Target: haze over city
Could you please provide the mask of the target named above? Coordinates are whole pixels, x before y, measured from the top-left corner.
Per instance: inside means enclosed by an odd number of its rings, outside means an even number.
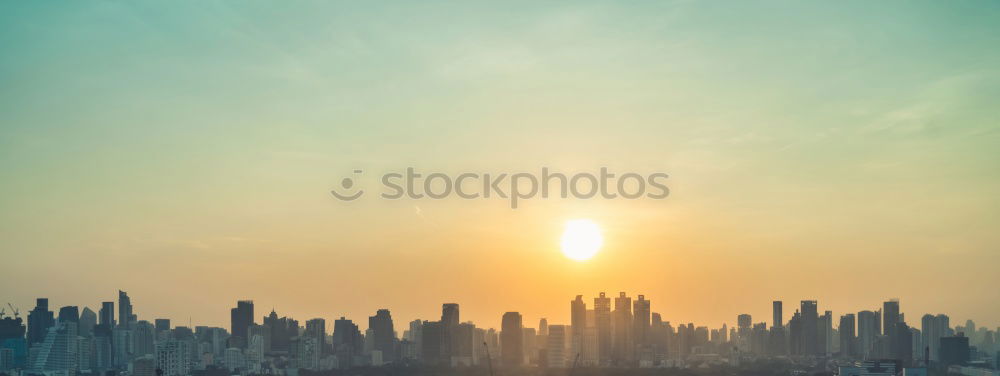
[[[516,311],[532,326],[542,318],[569,325],[568,302],[577,295],[643,294],[666,322],[735,328],[739,313],[769,318],[773,301],[815,301],[838,316],[876,308],[898,298],[912,327],[925,314],[947,314],[953,323],[1000,327],[1000,157],[1000,2],[663,2],[628,4],[583,1],[570,4],[437,2],[401,3],[170,3],[93,2],[0,4],[0,269],[0,302],[27,312],[43,297],[54,305],[93,309],[127,290],[142,317],[227,328],[235,301],[254,300],[259,318],[272,309],[297,320],[354,318],[362,330],[376,310],[389,309],[398,323],[440,317],[443,302],[460,303],[463,317],[484,328],[501,328],[502,313]],[[379,199],[381,174],[405,172],[410,166],[427,174],[512,174],[549,168],[562,173],[664,174],[665,198],[626,199],[535,197],[513,205],[505,198]],[[342,201],[330,193],[345,189],[367,192],[358,200]]]

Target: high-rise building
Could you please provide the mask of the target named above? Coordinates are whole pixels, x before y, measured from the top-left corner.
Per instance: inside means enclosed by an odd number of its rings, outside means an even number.
[[[339,319],[335,320],[332,340],[332,344],[338,363],[339,368],[349,368],[355,365],[355,356],[361,355],[363,347],[362,338],[358,326],[348,319],[342,317]]]
[[[373,342],[373,349],[381,352],[383,362],[392,362],[396,360],[395,350],[396,342],[391,314],[388,309],[379,309],[374,316],[369,317],[369,327],[373,332],[373,338],[367,339]],[[457,316],[457,305],[456,307],[456,318]]]
[[[325,320],[321,318],[315,318],[306,321],[306,326],[304,336],[312,338],[315,342],[316,349],[309,348],[310,351],[315,351],[317,356],[323,356],[323,350],[326,340]]]
[[[421,342],[420,346],[421,350],[421,357],[425,364],[436,365],[447,365],[450,361],[450,354],[447,359],[443,352],[445,331],[443,325],[440,321],[424,321],[421,326]]]
[[[864,359],[871,359],[876,352],[876,340],[879,335],[878,320],[878,314],[874,311],[860,311],[857,315],[857,324],[858,342],[857,355]]]
[[[822,348],[819,339],[819,318],[817,308],[817,302],[814,300],[801,300],[800,312],[802,320],[801,344],[802,355],[822,355]]]
[[[842,358],[853,358],[857,356],[856,348],[856,328],[855,330],[856,320],[854,314],[845,314],[840,317],[839,328],[838,326],[840,354]]]
[[[105,327],[109,331],[116,326],[115,315],[114,302],[102,302],[100,311],[99,312],[99,324]]]
[[[611,362],[612,346],[611,299],[607,297],[605,293],[601,292],[598,297],[594,299],[594,307],[595,323],[597,331],[597,356],[599,364],[603,365]]]
[[[969,338],[964,336],[948,336],[940,338],[939,359],[941,366],[946,367],[954,365],[965,365],[970,359],[970,353]]]
[[[154,320],[155,328],[157,333],[161,332],[168,331],[171,329],[171,324],[170,319],[166,319],[160,318]]]
[[[644,295],[638,295],[638,299],[633,302],[633,335],[635,344],[643,346],[647,345],[651,343],[650,336],[651,305],[650,301],[645,299]]]
[[[523,343],[523,333],[522,316],[517,312],[505,312],[502,317],[500,339],[502,364],[506,366],[518,366],[522,365],[524,360]]]
[[[893,299],[883,303],[882,318],[883,335],[892,337],[895,332],[896,325],[900,320],[900,316],[899,299]]]
[[[230,329],[231,335],[231,340],[234,345],[233,347],[246,348],[248,337],[248,330],[250,325],[254,323],[254,305],[252,300],[242,300],[237,302],[237,306],[231,309],[231,325]]]
[[[783,305],[782,301],[772,301],[772,328],[780,328],[784,326],[783,321],[782,305]]]
[[[460,311],[459,304],[455,303],[445,303],[442,305],[441,326],[442,330],[440,348],[440,356],[444,364],[450,364],[454,352],[453,347],[454,338],[456,329],[460,322]]]
[[[546,350],[546,363],[549,367],[560,368],[567,366],[567,361],[571,361],[565,354],[567,334],[567,326],[563,325],[551,325],[548,329],[548,334],[546,337],[547,342],[545,346]]]
[[[133,314],[133,308],[129,297],[126,292],[119,290],[118,293],[119,313],[118,318],[118,323],[119,325],[127,328],[130,327],[132,321],[136,321]]]
[[[623,365],[628,364],[633,358],[634,343],[632,338],[632,322],[633,320],[631,298],[627,296],[625,292],[620,292],[619,296],[615,298],[615,309],[612,315],[612,330],[613,336],[612,363]]]
[[[55,321],[53,312],[49,310],[47,298],[37,298],[36,305],[28,314],[27,343],[29,347],[44,340],[50,328],[55,325]]]
[[[29,362],[29,370],[39,373],[74,373],[77,369],[77,322],[65,321],[49,328],[41,342],[37,343],[32,352]]]
[[[583,338],[585,334],[586,326],[586,320],[587,310],[585,302],[583,300],[582,295],[577,295],[573,301],[571,301],[571,314],[570,337],[570,356],[574,357],[582,351],[583,347]]]
[[[94,333],[94,329],[98,321],[97,314],[88,307],[84,307],[80,314],[78,322],[79,323],[78,330],[78,335],[88,338],[92,337]]]
[[[191,352],[188,341],[171,339],[171,340],[160,341],[156,345],[156,367],[161,370],[163,376],[185,376],[190,375],[191,356]]]
[[[79,310],[77,306],[65,306],[59,309],[58,320],[60,322],[68,322],[79,323]]]

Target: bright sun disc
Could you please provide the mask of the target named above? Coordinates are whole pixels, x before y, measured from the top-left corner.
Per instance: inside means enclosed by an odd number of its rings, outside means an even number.
[[[561,239],[561,247],[564,255],[571,259],[579,261],[584,261],[593,257],[598,251],[603,244],[603,237],[600,229],[598,225],[592,221],[585,219],[577,219],[568,221]]]

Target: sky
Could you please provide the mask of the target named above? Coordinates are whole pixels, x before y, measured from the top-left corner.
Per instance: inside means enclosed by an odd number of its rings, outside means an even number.
[[[5,2],[0,7],[0,298],[27,312],[37,297],[49,297],[52,306],[77,305],[93,308],[127,290],[141,319],[170,318],[176,323],[228,326],[228,311],[239,298],[255,300],[257,320],[272,309],[302,320],[348,316],[364,326],[378,308],[390,308],[399,327],[409,320],[439,318],[441,302],[461,303],[462,319],[497,328],[503,311],[520,311],[531,326],[544,316],[552,323],[568,323],[570,299],[582,293],[590,306],[598,292],[644,294],[665,320],[717,327],[744,312],[769,322],[771,300],[785,300],[786,319],[800,300],[813,299],[836,315],[881,307],[882,301],[897,297],[911,326],[925,313],[947,313],[955,324],[970,319],[989,327],[1000,326],[1000,157],[1000,3],[915,1],[609,2],[419,2],[259,1],[85,2]],[[377,174],[407,169],[445,173],[538,171],[542,166],[564,172],[667,172],[670,196],[665,200],[534,199],[512,210],[503,199],[379,200],[337,201],[328,193],[355,169],[364,169],[367,189],[374,190]],[[558,239],[567,220],[589,218],[603,229],[604,246],[595,258],[581,263],[562,256]]]

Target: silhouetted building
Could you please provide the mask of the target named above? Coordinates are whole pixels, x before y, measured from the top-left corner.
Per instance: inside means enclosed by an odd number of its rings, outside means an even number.
[[[506,366],[518,366],[522,365],[524,360],[523,341],[523,335],[522,316],[517,312],[506,312],[502,317],[502,321],[500,337],[501,353],[502,364]]]
[[[819,339],[819,331],[820,327],[816,301],[812,300],[801,300],[800,314],[802,320],[801,343],[801,355],[822,355]]]
[[[631,298],[627,296],[625,292],[620,292],[619,297],[615,297],[615,309],[612,315],[612,329],[613,337],[612,360],[612,364],[624,365],[631,361],[633,357],[632,323],[633,319],[631,307]]]
[[[29,347],[35,344],[43,341],[49,329],[55,325],[54,313],[48,309],[48,298],[38,298],[36,301],[36,306],[28,313],[27,343]]]
[[[132,322],[136,321],[133,312],[133,308],[129,297],[126,292],[119,290],[118,293],[119,312],[118,319],[118,324],[123,327],[128,328],[130,327]]]
[[[395,337],[393,323],[389,309],[379,309],[375,316],[369,317],[369,328],[372,330],[373,338],[366,339],[373,341],[373,350],[381,351],[383,362],[392,362],[396,360],[395,347]]]
[[[245,348],[248,342],[248,332],[250,325],[254,323],[254,305],[252,301],[248,300],[242,300],[237,302],[237,307],[231,309],[231,327],[230,329],[231,335],[230,339],[234,347]]]
[[[838,327],[840,353],[841,357],[849,358],[853,358],[857,356],[856,345],[856,320],[854,314],[845,314],[840,317],[839,328]]]
[[[357,326],[350,320],[343,317],[335,321],[332,341],[332,345],[340,368],[348,368],[358,364],[355,358],[362,354],[363,347],[362,336]]]
[[[597,331],[597,354],[598,362],[602,365],[610,363],[612,351],[612,333],[611,310],[611,299],[607,297],[605,293],[601,292],[598,297],[594,299],[594,306],[595,324]]]
[[[782,307],[783,303],[780,301],[772,301],[772,328],[780,328],[784,326],[783,321],[782,311]]]
[[[939,363],[944,367],[955,365],[966,365],[970,358],[970,353],[969,338],[964,336],[958,336],[942,337],[940,340],[939,355]]]

